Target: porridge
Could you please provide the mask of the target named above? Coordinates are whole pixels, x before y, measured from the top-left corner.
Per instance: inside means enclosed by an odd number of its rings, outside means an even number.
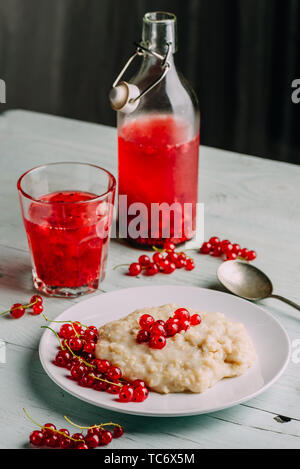
[[[135,311],[122,319],[110,322],[99,329],[99,338],[96,348],[96,357],[109,360],[112,364],[121,368],[124,377],[128,380],[143,379],[149,388],[160,393],[167,393],[186,392],[200,393],[211,387],[223,378],[239,376],[252,366],[256,358],[254,347],[248,334],[243,324],[229,320],[221,313],[199,312],[187,308],[191,315],[196,313],[200,314],[202,321],[200,325],[193,326],[185,332],[181,332],[167,339],[167,345],[161,350],[152,349],[146,344],[138,344],[136,340],[137,333],[140,329],[139,318],[144,314],[151,314],[156,320],[160,319],[166,321],[180,306],[169,304],[159,307],[143,308]]]

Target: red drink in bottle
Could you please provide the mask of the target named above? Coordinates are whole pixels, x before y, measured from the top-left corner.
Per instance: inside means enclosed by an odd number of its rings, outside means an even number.
[[[119,134],[119,195],[126,195],[128,208],[136,203],[143,203],[147,209],[147,219],[144,225],[144,232],[133,240],[141,244],[162,245],[166,238],[176,243],[182,242],[192,237],[196,228],[196,211],[198,180],[198,167],[199,135],[191,139],[189,135],[189,127],[172,116],[160,116],[146,117],[127,123],[121,130]],[[151,204],[160,204],[160,217],[151,215]],[[120,205],[119,217],[126,218],[126,213],[122,213],[122,206]],[[135,215],[128,215],[128,226],[133,219]],[[185,210],[186,204],[190,204],[190,210]],[[127,236],[130,238],[130,228]],[[173,205],[174,211],[170,210]]]

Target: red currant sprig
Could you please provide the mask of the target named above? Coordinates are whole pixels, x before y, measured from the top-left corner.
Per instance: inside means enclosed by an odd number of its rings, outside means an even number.
[[[195,269],[195,264],[193,259],[189,257],[183,252],[175,252],[175,243],[166,242],[163,247],[163,249],[153,248],[156,252],[153,254],[152,259],[147,255],[142,255],[139,257],[138,262],[130,263],[127,275],[135,277],[139,275],[143,272],[146,276],[154,276],[160,272],[168,275],[173,273],[177,269],[184,269],[188,271],[191,271]],[[119,265],[114,268],[120,267]]]
[[[40,425],[31,418],[25,409],[23,409],[26,416],[36,425],[41,429],[39,430],[34,430],[30,435],[29,440],[32,445],[41,447],[44,446],[51,448],[72,449],[86,449],[95,448],[98,446],[106,446],[111,442],[113,438],[118,438],[122,436],[124,432],[124,428],[120,425],[112,422],[105,423],[88,427],[80,426],[72,422],[68,417],[64,416],[65,420],[73,426],[82,430],[88,430],[85,436],[81,430],[81,433],[76,433],[71,436],[69,430],[64,428],[59,430],[57,430],[55,425],[51,423]],[[113,433],[106,429],[106,426],[114,427]]]
[[[92,388],[97,391],[104,391],[110,394],[118,395],[120,402],[142,402],[148,397],[149,391],[143,381],[128,383],[123,379],[121,370],[106,360],[97,359],[94,354],[95,346],[92,347],[91,351],[86,349],[86,344],[91,344],[91,339],[93,339],[95,344],[97,340],[97,329],[93,326],[84,326],[80,323],[73,323],[70,321],[63,323],[58,333],[48,326],[42,326],[42,328],[48,328],[55,334],[59,342],[60,348],[56,355],[54,362],[55,365],[70,370],[70,377],[83,387]],[[83,346],[85,339],[89,340]],[[79,354],[74,354],[76,350]],[[55,322],[63,322],[61,321],[52,321]],[[46,320],[50,320],[44,316]],[[80,335],[78,331],[81,331]]]
[[[158,320],[156,322],[153,316],[146,314],[142,315],[139,320],[139,324],[141,328],[137,335],[136,339],[139,344],[148,343],[149,347],[155,349],[163,349],[166,345],[166,339],[174,336],[181,331],[187,331],[191,326],[195,326],[201,324],[201,317],[197,313],[191,316],[187,309],[183,308],[180,308],[175,311],[173,316],[166,321]]]
[[[257,255],[255,251],[250,251],[246,248],[242,249],[240,245],[236,243],[232,243],[228,240],[222,240],[215,236],[211,237],[209,241],[202,244],[200,251],[203,254],[209,254],[215,257],[219,257],[224,256],[226,261],[240,259],[248,261],[252,261],[256,259]]]
[[[34,295],[30,300],[30,303],[26,304],[15,303],[9,310],[5,311],[2,313],[0,313],[0,316],[10,313],[11,316],[15,319],[21,318],[25,313],[26,309],[32,309],[31,314],[34,315],[38,315],[42,313],[43,311],[43,301],[42,297],[38,295]]]

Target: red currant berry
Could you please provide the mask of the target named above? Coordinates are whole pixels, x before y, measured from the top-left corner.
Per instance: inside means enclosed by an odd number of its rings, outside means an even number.
[[[33,303],[42,305],[43,304],[43,300],[41,296],[39,295],[33,295],[30,300],[30,304],[32,304]]]
[[[77,447],[78,450],[88,450],[89,448],[87,444],[85,443],[80,443]]]
[[[149,330],[150,326],[155,322],[154,318],[150,315],[149,314],[145,314],[141,316],[139,320],[139,325],[140,325],[142,329]]]
[[[144,267],[145,267],[150,264],[151,260],[150,260],[149,256],[145,255],[143,255],[139,257],[139,264]]]
[[[169,263],[169,264],[165,266],[164,273],[168,275],[173,273],[176,269],[176,264],[172,262]]]
[[[94,384],[93,385],[93,389],[95,389],[97,391],[106,391],[108,389],[109,385],[107,382],[98,380],[95,380]]]
[[[34,304],[32,307],[32,313],[30,314],[34,315],[38,315],[42,313],[43,311],[43,305],[41,304]]]
[[[244,258],[242,259],[247,259],[248,253],[249,252],[248,249],[245,248],[241,250],[240,257]]]
[[[71,369],[70,370],[71,376],[77,381],[83,377],[87,372],[87,367],[83,364],[78,363],[78,364],[73,365]]]
[[[70,433],[68,429],[63,428],[58,430],[60,431],[58,432],[62,433],[67,436],[70,436]],[[59,435],[59,437],[64,437],[61,435]]]
[[[43,431],[35,430],[30,435],[29,439],[31,444],[35,446],[42,446],[44,443],[44,434],[41,432]]]
[[[56,429],[56,426],[54,424],[50,423],[47,423],[42,426],[46,428],[42,428],[44,429],[42,430],[46,438],[47,437],[53,435],[53,433]]]
[[[229,261],[236,260],[237,258],[237,254],[236,254],[233,252],[230,253],[226,255],[226,260]]]
[[[78,321],[74,321],[76,322],[72,322],[72,326],[79,335],[82,335],[83,328],[81,323]],[[95,328],[96,329],[96,333],[97,333],[97,329]],[[93,327],[95,326],[90,326]]]
[[[145,343],[149,342],[150,338],[150,332],[144,329],[143,329],[138,332],[137,337],[136,339],[139,344],[144,343]]]
[[[135,380],[131,383],[131,384],[133,388],[135,388],[139,386],[141,386],[146,387],[146,383],[142,380],[141,379],[137,379]]]
[[[156,336],[161,336],[159,335],[165,336],[166,334],[165,327],[157,321],[151,326],[149,332],[150,330],[151,337]]]
[[[102,433],[100,440],[100,446],[105,446],[111,443],[113,437],[111,432],[107,430],[104,430]]]
[[[146,399],[148,398],[149,392],[147,388],[143,386],[139,386],[134,389],[133,398],[132,400],[135,402],[142,402]]]
[[[60,437],[59,440],[59,447],[62,449],[70,449],[72,447],[72,443],[73,443],[71,439],[66,437]]]
[[[95,448],[100,445],[100,439],[98,435],[94,433],[92,434],[88,434],[85,438],[86,444],[88,447],[89,448]]]
[[[221,241],[221,245],[222,247],[227,244],[231,244],[231,242],[230,241],[226,239],[226,240]]]
[[[177,323],[173,322],[170,321],[169,323],[167,320],[166,329],[167,337],[172,337],[177,333],[179,332],[179,328]]]
[[[180,320],[189,320],[190,318],[190,314],[187,309],[183,308],[178,308],[174,313],[174,318],[176,318]]]
[[[102,373],[106,373],[106,372],[110,366],[110,362],[106,360],[97,360],[96,367],[97,365],[97,370]]]
[[[57,435],[56,434],[52,434],[52,435],[46,438],[45,439],[45,445],[48,447],[54,448],[59,446],[59,439]]]
[[[116,385],[110,384],[107,389],[107,393],[112,394],[119,394],[120,388],[120,386]]]
[[[60,367],[66,367],[69,362],[71,361],[72,357],[69,351],[64,350],[60,350],[57,354],[55,360],[55,365],[59,366]]]
[[[187,259],[185,268],[187,271],[191,271],[195,269],[195,264],[193,260],[194,259]]]
[[[190,321],[191,325],[194,326],[201,324],[202,321],[200,315],[196,314],[195,314],[191,316]]]
[[[213,249],[211,253],[212,256],[215,257],[220,257],[222,253],[222,249],[221,249],[220,245],[216,245]]]
[[[241,246],[238,244],[233,244],[233,253],[237,254],[238,255],[240,254],[241,250]]]
[[[121,437],[124,433],[124,428],[121,426],[115,426],[113,432],[113,438],[117,438]]]
[[[150,348],[155,349],[160,349],[164,348],[166,344],[166,340],[165,336],[161,335],[155,335],[150,339],[149,344]]]
[[[92,341],[94,342],[97,338],[97,331],[95,334],[95,331],[89,328],[85,330],[83,336],[86,341]]]
[[[92,363],[95,358],[94,354],[92,353],[86,353],[85,357],[85,361],[89,362],[87,363]]]
[[[120,368],[119,368],[115,366],[110,366],[107,371],[106,373],[109,380],[115,381],[119,380],[122,376],[122,372],[121,372]]]
[[[159,269],[157,265],[153,263],[149,263],[146,268],[145,273],[148,276],[152,276],[156,275],[159,271]]]
[[[157,252],[153,255],[152,259],[155,264],[159,264],[159,262],[161,262],[164,258],[162,253],[158,252]]]
[[[68,342],[68,346],[70,347],[72,351],[81,351],[83,346],[83,343],[81,339],[76,337],[71,337]]]
[[[170,261],[166,259],[164,259],[160,262],[159,262],[158,266],[160,271],[165,272],[167,269],[170,263]]]
[[[205,242],[202,245],[201,249],[200,247],[200,252],[203,254],[209,254],[211,252],[212,248],[212,247],[211,243]]]
[[[178,255],[176,252],[170,252],[166,257],[166,258],[169,262],[174,263],[177,261],[179,256]]]
[[[257,255],[255,251],[249,251],[247,255],[247,259],[248,261],[252,261],[256,259]]]
[[[129,275],[132,276],[137,276],[141,273],[142,269],[141,265],[138,263],[132,263],[129,267]]]
[[[102,433],[102,431],[103,431],[101,427],[97,426],[93,426],[93,428],[89,428],[87,432],[87,435],[91,435],[95,434],[99,436],[100,437]]]
[[[179,325],[179,331],[186,331],[190,328],[191,324],[189,320],[185,319],[186,320],[180,320]]]
[[[59,334],[61,338],[65,338],[66,339],[71,338],[75,336],[75,332],[72,326],[73,325],[66,323],[68,324],[63,324],[60,329]]]
[[[209,241],[209,243],[213,246],[220,244],[220,239],[217,237],[211,237]]]
[[[80,386],[89,388],[93,387],[95,381],[93,376],[88,375],[84,375],[80,378],[79,383]]]
[[[222,252],[226,255],[228,255],[232,253],[233,251],[233,245],[231,243],[227,243],[227,244],[222,245]]]
[[[165,242],[163,246],[163,248],[166,252],[170,252],[174,251],[176,247],[174,243],[170,242]]]
[[[13,318],[17,319],[21,317],[25,314],[25,309],[22,304],[17,303],[13,305],[10,310],[10,313]]]
[[[88,330],[90,330],[94,332],[97,337],[98,333],[98,329],[94,326],[90,326],[89,325]]]
[[[119,398],[121,402],[129,402],[132,400],[134,389],[131,385],[127,384],[123,386],[122,387],[119,392]]]
[[[73,446],[78,449],[80,445],[85,444],[84,435],[81,433],[74,433],[71,438],[75,440],[81,440],[79,441],[75,441],[73,442]],[[88,449],[87,447],[86,449]]]
[[[161,320],[157,320],[156,323],[157,324],[161,325],[161,326],[165,327],[165,323],[166,325],[165,321]]]
[[[83,351],[89,354],[94,353],[95,347],[95,342],[91,341],[84,343]]]

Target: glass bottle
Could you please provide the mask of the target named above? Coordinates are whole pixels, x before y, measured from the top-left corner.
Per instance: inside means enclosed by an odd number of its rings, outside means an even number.
[[[143,19],[143,30],[139,53],[143,57],[140,69],[130,82],[130,86],[135,89],[133,96],[137,98],[138,92],[143,93],[142,98],[131,100],[132,109],[118,110],[118,171],[119,193],[119,231],[121,236],[138,244],[162,246],[167,240],[178,244],[194,237],[196,227],[196,210],[198,185],[199,133],[200,115],[196,96],[190,86],[176,69],[173,56],[177,50],[176,19],[174,14],[163,12],[146,13]]]

